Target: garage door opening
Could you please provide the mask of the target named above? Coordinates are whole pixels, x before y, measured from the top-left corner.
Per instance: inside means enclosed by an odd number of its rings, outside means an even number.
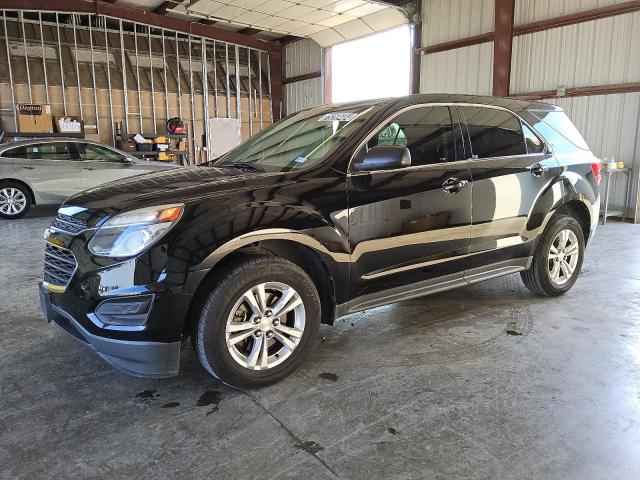
[[[331,53],[331,100],[335,103],[368,99],[400,96],[409,94],[410,82],[410,31],[408,25],[398,28],[334,46]]]

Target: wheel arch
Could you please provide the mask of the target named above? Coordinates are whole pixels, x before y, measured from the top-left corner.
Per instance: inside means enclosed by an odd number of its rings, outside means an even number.
[[[339,314],[337,310],[339,302],[342,303],[339,292],[346,292],[348,284],[349,253],[333,252],[315,238],[300,232],[282,229],[272,229],[268,231],[256,232],[238,237],[220,246],[191,274],[188,290],[193,296],[187,313],[183,332],[188,334],[197,322],[198,314],[214,284],[219,281],[227,266],[234,263],[244,256],[259,255],[272,255],[289,260],[302,268],[310,277],[318,289],[322,306],[321,323],[332,325]]]
[[[0,181],[0,185],[6,182],[10,182],[19,184],[25,188],[29,194],[31,199],[32,205],[36,205],[36,198],[33,190],[29,184],[22,180],[15,178],[9,177],[5,177],[7,178],[2,178]]]

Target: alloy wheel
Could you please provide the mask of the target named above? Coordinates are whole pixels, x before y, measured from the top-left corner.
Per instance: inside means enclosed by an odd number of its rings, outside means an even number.
[[[548,267],[551,280],[557,285],[563,285],[570,281],[574,274],[579,260],[580,248],[578,240],[575,233],[570,229],[562,229],[556,236],[551,244],[548,259]]]
[[[12,187],[7,187],[0,190],[0,213],[11,216],[19,215],[25,208],[27,204],[27,200],[25,194],[19,189]]]
[[[225,335],[227,348],[235,361],[245,368],[253,370],[263,370],[275,367],[285,361],[293,352],[299,344],[304,332],[305,322],[305,311],[302,299],[296,290],[288,285],[278,282],[267,282],[256,285],[245,292],[234,305],[226,322]]]

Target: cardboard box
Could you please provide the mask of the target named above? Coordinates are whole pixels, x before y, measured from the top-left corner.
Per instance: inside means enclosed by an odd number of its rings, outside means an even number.
[[[74,116],[54,116],[54,122],[55,130],[59,133],[82,133],[84,129],[84,125],[80,117]]]
[[[18,127],[20,132],[35,133],[53,133],[53,125],[51,111],[51,106],[47,104],[17,104],[18,120]]]

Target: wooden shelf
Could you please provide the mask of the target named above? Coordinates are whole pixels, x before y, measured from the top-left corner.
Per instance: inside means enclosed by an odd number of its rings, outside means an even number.
[[[155,156],[153,157],[159,156],[160,153],[164,153],[170,155],[188,155],[188,152],[183,150],[168,150],[163,152],[159,151],[147,151],[149,152],[141,151],[130,151],[126,153],[137,157],[148,156]]]

